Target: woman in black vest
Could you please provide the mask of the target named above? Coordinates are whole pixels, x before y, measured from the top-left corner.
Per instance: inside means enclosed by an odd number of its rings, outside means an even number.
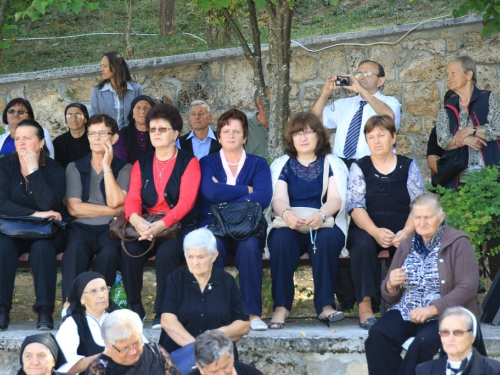
[[[157,285],[157,296],[155,304],[155,317],[152,328],[160,329],[160,322],[162,299],[164,295],[167,276],[179,266],[184,257],[182,244],[184,236],[195,228],[199,219],[199,210],[197,199],[201,176],[199,161],[193,155],[175,147],[175,142],[182,130],[183,122],[179,112],[175,107],[167,104],[156,104],[148,113],[146,122],[150,133],[151,142],[156,151],[139,158],[132,168],[129,193],[125,202],[125,216],[141,236],[139,240],[125,244],[129,253],[137,256],[145,253],[154,237],[177,222],[181,223],[182,229],[177,238],[154,244],[152,251],[135,259],[122,252],[122,275],[130,309],[137,312],[142,319],[146,316],[141,300],[141,291],[143,283],[143,264],[149,257],[156,255],[155,261]],[[145,213],[165,213],[165,218],[150,224],[141,216]]]
[[[66,239],[66,250],[62,260],[62,295],[65,309],[70,304],[67,300],[72,283],[78,275],[86,271],[92,266],[93,270],[104,275],[107,285],[112,286],[116,278],[116,272],[120,264],[120,240],[110,238],[109,230],[109,221],[122,210],[129,186],[131,165],[113,155],[113,144],[118,140],[118,126],[114,119],[106,115],[95,115],[90,118],[87,133],[92,152],[81,159],[69,164],[66,170],[66,204],[71,215],[75,218],[68,229]]]
[[[64,170],[59,163],[50,158],[43,129],[36,121],[30,119],[19,122],[15,130],[15,142],[16,152],[0,159],[0,214],[12,216],[31,216],[59,220],[63,220],[65,210],[63,202],[65,187]],[[18,259],[21,254],[29,252],[29,261],[32,267],[36,298],[36,302],[33,308],[38,314],[37,330],[49,330],[53,329],[52,313],[54,309],[57,272],[57,262],[56,255],[64,250],[64,235],[59,231],[54,237],[41,239],[15,238],[0,234],[0,331],[7,330],[9,323],[9,313],[11,309],[16,271],[18,264]]]
[[[90,152],[89,140],[86,133],[89,119],[89,115],[86,106],[80,103],[70,103],[65,109],[65,120],[69,130],[55,138],[53,143],[55,152],[55,160],[59,162],[65,169],[69,163],[70,163],[80,159]]]
[[[129,122],[128,126],[121,129],[119,133],[119,141],[114,145],[115,152],[115,156],[132,164],[136,162],[141,157],[155,150],[153,146],[152,146],[146,123],[146,117],[151,107],[155,104],[152,98],[146,95],[139,95],[131,102],[131,109],[127,117]]]
[[[396,130],[394,121],[390,116],[372,116],[365,124],[364,132],[371,154],[358,160],[351,165],[348,179],[347,210],[351,215],[352,221],[348,232],[347,247],[350,253],[353,282],[359,309],[360,327],[369,330],[376,321],[373,314],[371,298],[375,299],[380,291],[376,278],[377,254],[383,250],[388,249],[392,256],[402,240],[414,232],[413,222],[409,218],[411,201],[424,191],[424,182],[416,162],[406,157],[394,154],[393,149],[396,142]]]
[[[449,89],[455,92],[456,96],[452,97],[445,102],[438,115],[436,123],[437,138],[439,146],[446,150],[452,150],[463,147],[464,152],[468,152],[468,167],[448,183],[448,187],[455,189],[465,176],[474,171],[478,171],[487,166],[498,166],[500,162],[500,100],[493,92],[486,90],[481,90],[476,87],[477,79],[475,60],[467,56],[461,56],[448,63],[446,70],[446,82]],[[492,281],[500,268],[500,254],[489,258],[489,264]],[[500,239],[492,239],[487,244],[487,248],[492,249],[500,245]]]
[[[67,317],[63,322],[56,335],[56,339],[63,352],[67,362],[57,370],[58,372],[67,373],[84,373],[91,361],[104,351],[105,347],[102,335],[102,322],[109,312],[116,310],[118,307],[109,297],[109,289],[104,278],[100,273],[94,272],[84,272],[75,279],[72,285],[69,297],[70,305],[69,311]]]

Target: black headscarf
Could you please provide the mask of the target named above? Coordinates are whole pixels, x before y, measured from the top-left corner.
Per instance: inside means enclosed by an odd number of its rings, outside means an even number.
[[[105,280],[104,276],[97,272],[90,271],[79,274],[74,281],[68,298],[70,303],[70,307],[68,309],[68,316],[77,313],[85,313],[85,308],[81,304],[81,298],[83,294],[85,288],[90,281],[97,279],[101,279]],[[113,311],[119,308],[113,300],[109,297],[109,305],[108,309]]]
[[[133,117],[133,111],[135,106],[139,101],[143,100],[148,102],[151,106],[155,106],[155,103],[151,97],[146,95],[140,95],[133,99],[131,103],[130,110],[128,115],[127,118],[129,122],[129,126],[135,126],[135,120]]]
[[[36,343],[40,343],[44,345],[48,348],[52,355],[55,361],[55,370],[67,362],[65,356],[54,337],[51,333],[40,333],[42,334],[37,334],[26,337],[21,346],[20,353],[20,357],[21,369],[18,371],[18,375],[25,374],[23,367],[23,354],[25,349],[29,344]]]
[[[79,108],[82,112],[86,120],[85,127],[86,128],[87,128],[89,120],[89,114],[86,106],[80,103],[74,102],[76,103],[71,103],[66,107],[64,112],[65,118],[66,119],[67,110],[73,107]],[[66,122],[67,124],[67,119]]]

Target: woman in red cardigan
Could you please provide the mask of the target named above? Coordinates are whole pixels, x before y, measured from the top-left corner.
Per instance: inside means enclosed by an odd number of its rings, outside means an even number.
[[[155,244],[151,252],[139,258],[133,258],[122,252],[122,274],[130,310],[136,311],[143,320],[146,316],[141,300],[141,291],[143,283],[143,264],[149,257],[156,255],[155,262],[157,286],[157,296],[155,304],[155,317],[152,328],[160,329],[161,307],[167,276],[178,267],[184,258],[182,245],[184,236],[195,228],[198,222],[199,209],[196,203],[201,176],[199,163],[196,157],[175,147],[175,142],[182,130],[183,122],[179,112],[175,107],[167,104],[157,104],[149,110],[146,121],[152,143],[155,151],[140,158],[132,167],[130,186],[124,209],[126,218],[134,227],[140,235],[139,240],[126,244],[127,250],[130,254],[139,255],[146,251],[154,237],[177,222],[181,223],[182,229],[177,238]],[[143,213],[165,213],[165,217],[159,221],[152,223],[147,222],[142,216]]]

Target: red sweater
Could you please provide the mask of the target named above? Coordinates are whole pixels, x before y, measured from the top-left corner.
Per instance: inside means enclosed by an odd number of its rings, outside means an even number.
[[[200,165],[197,158],[193,158],[189,163],[181,179],[179,198],[177,205],[172,210],[167,204],[164,198],[165,187],[172,173],[176,158],[172,159],[165,167],[162,173],[166,176],[160,182],[159,171],[155,155],[153,165],[153,178],[155,182],[155,187],[158,195],[158,199],[155,205],[146,210],[150,213],[157,213],[164,212],[166,216],[162,220],[165,224],[168,227],[181,220],[191,211],[195,203],[198,194],[201,177]],[[137,161],[132,168],[129,189],[124,206],[125,216],[128,220],[132,213],[136,213],[142,217],[142,200],[141,195],[142,185],[140,165]]]

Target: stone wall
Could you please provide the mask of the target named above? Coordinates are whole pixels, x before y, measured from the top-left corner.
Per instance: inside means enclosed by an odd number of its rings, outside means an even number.
[[[338,46],[319,52],[308,52],[301,48],[294,48],[291,64],[291,81],[290,104],[292,113],[309,109],[318,95],[327,76],[334,74],[354,71],[361,60],[369,58],[379,62],[385,67],[387,80],[383,92],[397,97],[402,104],[402,122],[397,144],[398,152],[418,160],[423,174],[428,177],[428,169],[426,163],[426,147],[428,136],[435,122],[446,88],[444,75],[446,63],[455,56],[466,54],[472,56],[478,65],[478,87],[492,90],[500,94],[500,45],[498,36],[484,39],[480,36],[482,25],[479,17],[464,18],[422,23],[417,29],[401,40],[402,35],[417,25],[407,25],[300,40],[303,45],[315,50],[337,43],[370,44],[365,46],[351,45]],[[237,107],[249,113],[254,112],[252,73],[250,65],[243,57],[240,48],[229,49],[168,57],[129,61],[134,79],[143,85],[145,93],[154,97],[165,95],[171,98],[185,115],[192,100],[203,99],[215,110],[214,117],[231,107]],[[99,65],[59,69],[41,72],[0,76],[0,110],[12,98],[21,96],[31,100],[37,118],[55,136],[66,130],[62,111],[69,102],[78,101],[89,104],[92,88],[99,80]],[[336,97],[349,94],[340,92]],[[186,132],[189,126],[186,120]]]

